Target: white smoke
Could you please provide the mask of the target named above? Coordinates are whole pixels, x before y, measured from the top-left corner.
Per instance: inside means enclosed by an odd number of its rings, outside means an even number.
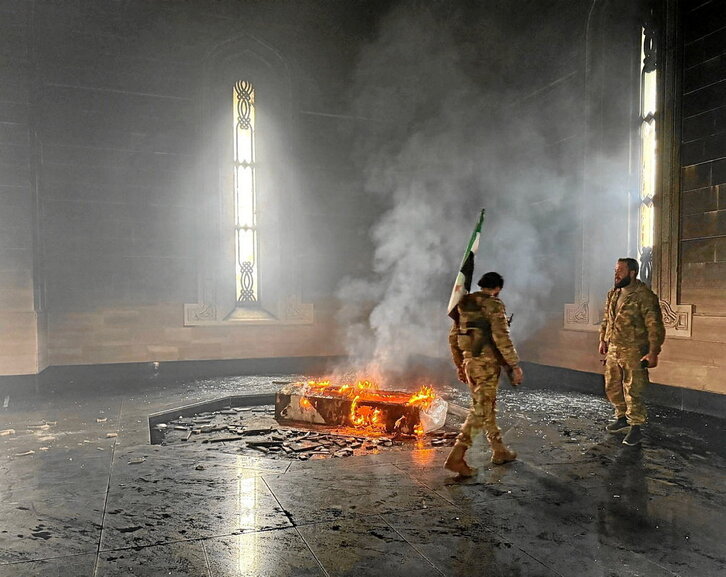
[[[364,160],[367,192],[386,199],[388,208],[370,232],[376,247],[370,276],[344,279],[337,293],[344,305],[338,321],[345,327],[349,357],[363,369],[372,367],[395,374],[407,369],[418,358],[448,356],[447,333],[451,323],[445,311],[453,282],[480,208],[488,209],[473,281],[488,270],[497,270],[506,278],[502,298],[514,316],[514,336],[522,336],[542,325],[553,307],[550,296],[559,276],[567,273],[566,259],[542,258],[546,254],[556,254],[558,240],[571,229],[573,209],[567,202],[574,178],[563,172],[550,153],[561,123],[569,120],[543,114],[539,98],[528,98],[537,84],[547,86],[551,79],[521,78],[514,63],[522,56],[506,25],[483,19],[468,37],[461,32],[472,28],[468,12],[455,10],[456,2],[430,11],[415,3],[401,5],[383,21],[377,37],[363,50],[355,79],[353,113],[374,120],[358,144],[358,156]],[[572,113],[573,102],[559,102],[555,110]],[[569,298],[558,294],[558,304]]]

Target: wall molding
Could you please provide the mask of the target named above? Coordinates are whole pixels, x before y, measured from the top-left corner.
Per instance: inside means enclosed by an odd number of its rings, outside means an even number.
[[[661,299],[660,304],[667,337],[691,338],[692,334],[692,328],[693,306],[680,304],[672,305],[666,300]]]

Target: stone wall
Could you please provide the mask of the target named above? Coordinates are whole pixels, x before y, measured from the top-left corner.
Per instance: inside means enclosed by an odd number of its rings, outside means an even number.
[[[703,3],[684,3],[683,25],[685,46],[684,53],[683,103],[681,214],[681,247],[682,269],[680,288],[681,302],[694,304],[696,315],[724,315],[726,311],[726,7],[723,2],[714,1]]]
[[[678,93],[668,96],[681,114],[675,134],[681,141],[673,143],[680,155],[680,162],[674,168],[680,175],[680,200],[672,209],[680,208],[679,238],[680,251],[673,270],[657,270],[660,277],[677,277],[678,295],[659,294],[662,299],[672,299],[669,305],[692,305],[691,335],[687,338],[667,337],[658,367],[651,371],[651,381],[673,387],[726,394],[726,202],[726,65],[726,4],[716,0],[708,2],[682,2],[670,5],[678,7],[672,14],[678,23],[677,44],[672,51],[680,68],[675,85]],[[588,323],[579,330],[562,329],[562,318],[554,315],[543,329],[528,337],[521,347],[524,358],[531,362],[600,374],[603,369],[597,351],[598,339],[597,326],[606,292],[601,289],[593,298]],[[668,247],[665,241],[656,251],[661,253],[660,267],[669,267]],[[672,167],[665,164],[661,169],[668,172]],[[598,251],[608,249],[598,243]],[[672,52],[669,47],[660,54]]]
[[[356,122],[344,116],[345,86],[357,46],[369,32],[376,3],[353,7],[327,1],[233,2],[71,2],[10,0],[0,3],[0,207],[0,375],[35,373],[49,365],[288,356],[324,356],[340,354],[328,305],[336,279],[330,275],[344,275],[367,249],[367,230],[375,217],[374,204],[361,198],[356,210],[341,208],[342,190],[357,191],[347,151]],[[293,262],[295,267],[278,272],[280,285],[292,286],[304,301],[320,305],[307,325],[184,327],[184,305],[204,299],[204,243],[219,233],[204,176],[215,169],[205,165],[208,127],[202,110],[209,53],[216,51],[224,61],[224,46],[246,40],[263,48],[281,63],[288,89],[286,117],[277,128],[290,156],[274,159],[287,170],[292,156],[305,168],[286,190],[280,263]]]
[[[183,313],[176,303],[137,307],[111,307],[85,312],[69,312],[49,315],[49,364],[53,366],[98,364],[237,359],[257,359],[277,357],[324,357],[341,355],[339,334],[334,330],[333,312],[321,306],[317,308],[315,323],[285,326],[183,326]]]
[[[38,319],[34,305],[34,233],[36,217],[35,184],[32,173],[31,118],[32,47],[29,41],[31,25],[31,2],[3,2],[0,7],[0,121],[0,374],[33,374],[39,370]]]

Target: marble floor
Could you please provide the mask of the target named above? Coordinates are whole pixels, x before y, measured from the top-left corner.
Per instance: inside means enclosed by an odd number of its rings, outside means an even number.
[[[0,431],[14,430],[0,436],[0,577],[214,576],[414,576],[706,577],[726,574],[726,541],[724,537],[726,453],[723,420],[652,406],[644,445],[634,448],[621,444],[622,435],[607,435],[603,429],[611,413],[602,397],[550,391],[502,388],[498,414],[506,442],[520,454],[516,463],[492,467],[481,438],[469,453],[470,463],[480,468],[477,477],[459,481],[441,467],[448,449],[403,450],[393,447],[368,455],[303,462],[235,454],[228,446],[150,446],[147,416],[153,412],[221,396],[275,391],[272,377],[258,376],[147,384],[141,388],[119,384],[80,390],[0,398]],[[454,402],[467,404],[465,392],[449,388],[445,394]]]

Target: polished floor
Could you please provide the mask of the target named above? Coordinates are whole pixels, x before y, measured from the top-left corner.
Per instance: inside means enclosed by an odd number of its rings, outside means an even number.
[[[121,386],[0,398],[0,431],[14,430],[0,436],[0,577],[213,576],[418,576],[705,577],[726,575],[726,515],[724,421],[652,406],[644,445],[634,448],[622,445],[622,436],[603,432],[611,412],[603,398],[575,393],[502,389],[499,411],[505,441],[519,452],[519,460],[506,466],[492,467],[480,438],[468,456],[480,473],[473,479],[457,480],[441,468],[447,449],[403,450],[394,447],[370,455],[302,462],[240,455],[216,445],[149,446],[147,417],[150,413],[224,395],[275,391],[271,376],[148,384],[142,392]],[[448,397],[465,404],[464,393],[449,388]]]

